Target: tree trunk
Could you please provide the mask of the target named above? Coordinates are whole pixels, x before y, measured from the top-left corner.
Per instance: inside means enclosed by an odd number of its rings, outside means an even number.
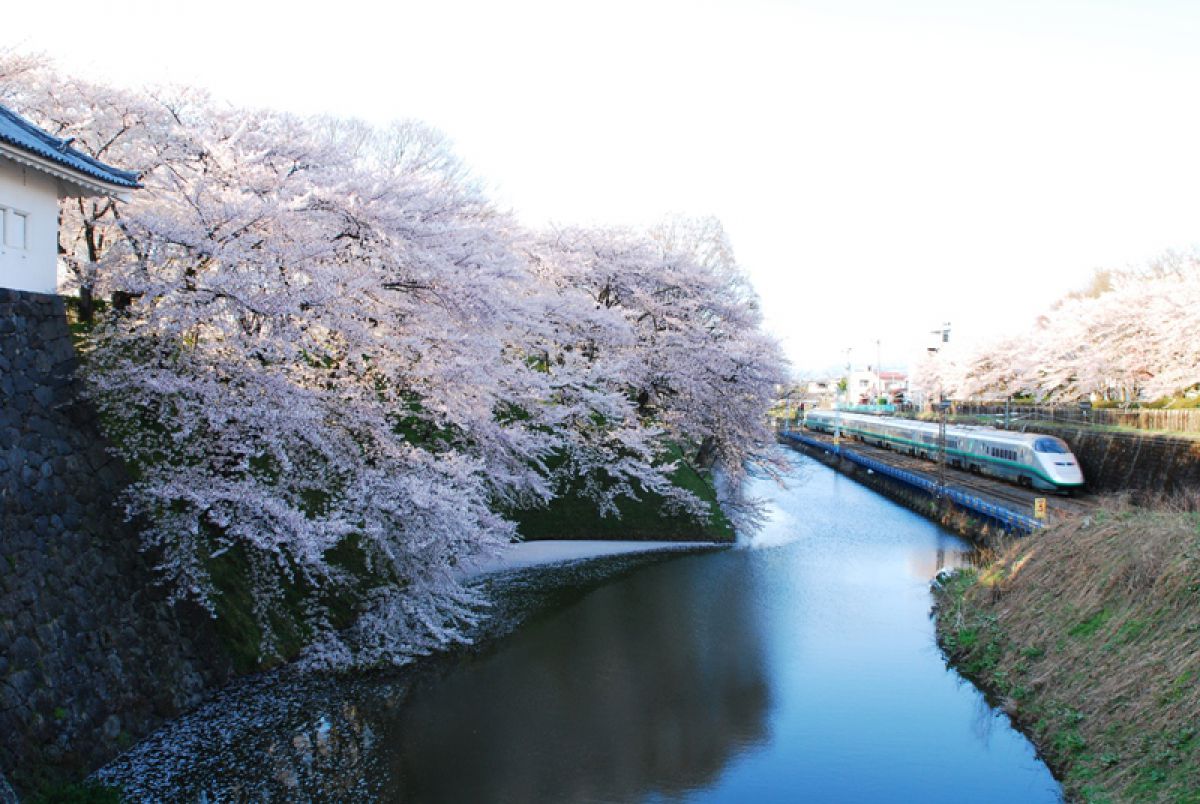
[[[703,440],[697,452],[695,462],[698,467],[705,469],[710,467],[715,458],[716,446],[715,439],[710,436]]]
[[[79,288],[79,299],[78,314],[81,322],[91,324],[94,319],[94,299],[92,286],[81,284]]]

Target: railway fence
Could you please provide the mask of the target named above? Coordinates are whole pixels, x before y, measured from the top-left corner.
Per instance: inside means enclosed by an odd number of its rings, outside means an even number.
[[[934,497],[941,496],[962,508],[988,518],[1002,525],[1012,533],[1030,533],[1045,526],[1043,521],[995,504],[950,485],[942,485],[920,474],[908,471],[874,459],[838,445],[832,445],[794,430],[786,429],[780,432],[786,438],[841,457],[864,468],[922,491]]]
[[[1031,422],[1044,422],[1085,426],[1118,427],[1149,431],[1162,431],[1200,434],[1200,408],[1166,409],[1083,408],[1065,405],[1016,405],[952,402],[949,415],[951,421],[985,423],[993,426],[1018,428]],[[903,416],[914,417],[923,411],[915,406],[905,406],[896,412]]]

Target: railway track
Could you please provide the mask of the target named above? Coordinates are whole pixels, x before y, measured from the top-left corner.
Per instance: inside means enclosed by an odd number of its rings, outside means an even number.
[[[1002,481],[969,473],[946,465],[946,483],[1013,511],[1033,516],[1035,498],[1043,497],[1047,499],[1048,518],[1052,523],[1056,518],[1086,515],[1095,510],[1097,504],[1093,496],[1079,493],[1069,496],[1019,487]],[[874,446],[857,440],[843,438],[842,445],[863,455],[904,470],[916,473],[936,482],[938,473],[936,464],[925,459]],[[826,434],[806,430],[805,435],[831,445],[833,439]]]

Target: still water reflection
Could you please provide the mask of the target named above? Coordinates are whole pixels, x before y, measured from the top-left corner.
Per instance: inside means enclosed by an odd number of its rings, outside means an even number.
[[[770,525],[744,549],[682,558],[644,568],[601,587],[572,604],[527,624],[494,649],[410,690],[364,679],[301,692],[249,690],[234,709],[251,714],[252,727],[213,727],[221,715],[193,719],[192,737],[159,740],[158,759],[128,760],[107,778],[144,778],[173,761],[171,798],[377,799],[432,802],[786,801],[1057,801],[1059,788],[1024,738],[943,665],[934,643],[928,588],[937,569],[962,562],[969,545],[815,462],[789,454],[794,466],[786,489],[756,480],[757,492],[773,501]]]
[[[773,499],[772,522],[747,549],[681,559],[646,569],[604,587],[552,619],[527,627],[498,653],[421,692],[393,726],[397,789],[422,801],[618,801],[645,800],[750,801],[1056,801],[1058,787],[1025,739],[989,708],[978,693],[947,671],[934,645],[928,583],[940,568],[964,562],[968,544],[822,466],[797,456],[787,490],[758,480],[758,492]]]
[[[763,647],[755,621],[754,596],[745,594],[743,569],[737,561],[698,561],[681,569],[641,573],[600,589],[576,606],[518,633],[501,652],[449,678],[415,698],[395,726],[395,759],[404,791],[420,801],[630,801],[655,793],[673,797],[718,781],[730,758],[768,741],[769,692]]]

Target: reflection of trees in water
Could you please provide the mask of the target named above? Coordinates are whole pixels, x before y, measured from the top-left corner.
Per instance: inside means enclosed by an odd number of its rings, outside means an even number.
[[[417,800],[422,801],[567,801],[596,798],[622,800],[656,792],[672,794],[709,784],[740,749],[764,740],[768,692],[762,676],[761,648],[751,608],[755,591],[746,552],[666,563],[602,587],[578,605],[525,626],[502,642],[492,655],[468,661],[423,692],[409,693],[409,675],[285,678],[271,674],[228,689],[208,704],[147,739],[102,770],[98,778],[124,787],[130,800],[309,801]]]
[[[387,790],[388,798],[439,801],[525,801],[626,800],[655,792],[670,795],[710,784],[739,751],[765,739],[765,717],[769,703],[745,554],[730,554],[721,558],[673,563],[600,589],[575,608],[519,632],[501,652],[477,662],[416,697],[384,739],[398,788]]]
[[[933,553],[923,548],[914,550],[909,554],[907,563],[909,571],[913,577],[922,580],[931,580],[943,569],[953,569],[969,565],[971,561],[971,555],[969,551],[953,546],[948,549],[946,545],[940,542]]]

